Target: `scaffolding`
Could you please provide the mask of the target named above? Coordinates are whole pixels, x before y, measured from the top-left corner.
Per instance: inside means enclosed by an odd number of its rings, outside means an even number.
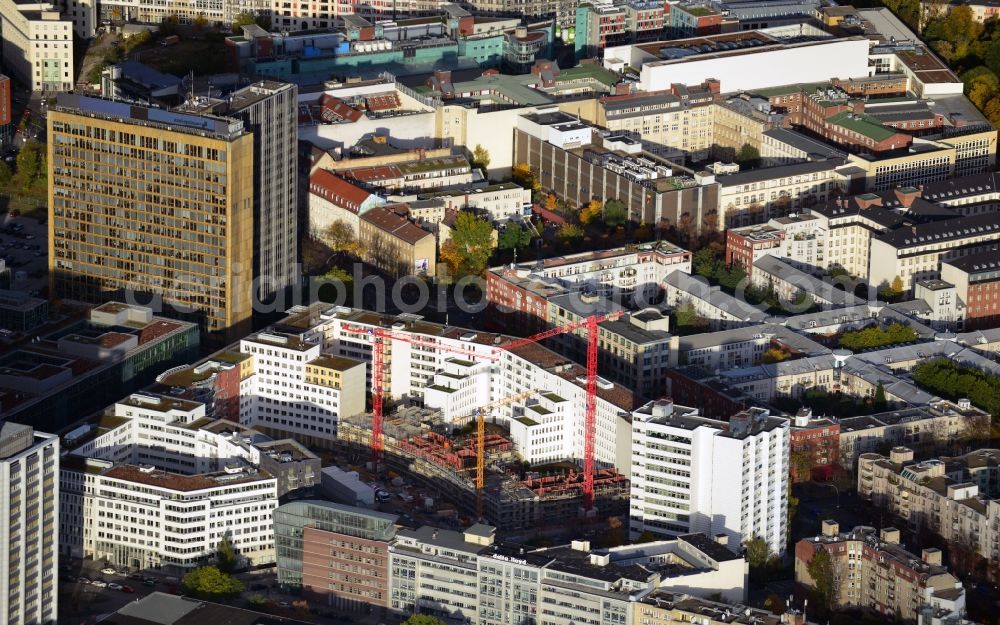
[[[583,516],[586,509],[585,477],[581,467],[575,466],[543,475],[525,469],[508,438],[491,427],[492,431],[485,434],[485,484],[482,497],[482,517],[489,523],[509,531],[517,531],[564,524],[567,520]],[[439,411],[407,406],[382,420],[383,460],[389,468],[403,475],[431,486],[446,496],[455,506],[471,515],[477,509],[476,468],[477,435],[450,437],[445,434],[451,426],[443,421]],[[593,471],[593,489],[594,503],[600,516],[614,516],[628,511],[629,479],[612,468],[601,468]],[[368,413],[342,419],[338,425],[338,437],[341,442],[360,453],[371,447],[372,417]]]

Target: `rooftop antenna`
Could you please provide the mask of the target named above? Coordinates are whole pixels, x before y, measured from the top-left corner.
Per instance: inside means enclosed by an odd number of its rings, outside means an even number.
[[[195,98],[194,74],[192,69],[189,73],[190,81],[190,100],[193,102]]]

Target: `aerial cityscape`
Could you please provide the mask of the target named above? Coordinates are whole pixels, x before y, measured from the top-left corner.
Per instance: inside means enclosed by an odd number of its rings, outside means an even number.
[[[1000,3],[989,0],[579,0],[0,0],[0,625],[1000,625]]]

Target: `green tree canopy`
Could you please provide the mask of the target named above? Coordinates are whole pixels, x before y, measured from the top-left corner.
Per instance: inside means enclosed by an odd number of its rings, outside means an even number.
[[[463,211],[458,213],[450,238],[442,248],[442,256],[455,276],[474,275],[480,275],[484,272],[493,251],[493,228],[488,220],[478,217],[471,212]]]
[[[758,166],[760,163],[761,157],[758,149],[748,143],[744,143],[740,148],[735,157],[736,162],[745,167],[752,168]]]
[[[243,591],[244,585],[237,579],[224,573],[217,566],[204,566],[196,569],[186,574],[182,580],[183,587],[194,595],[204,598],[211,599],[220,598],[238,594]]]
[[[807,565],[807,571],[814,582],[814,587],[822,602],[825,607],[829,608],[832,604],[834,592],[834,584],[833,565],[831,557],[829,553],[823,549],[819,548]]]
[[[773,556],[770,546],[767,541],[759,537],[744,541],[745,555],[746,559],[752,569],[760,569],[766,566]]]
[[[446,625],[444,621],[435,617],[427,615],[415,614],[403,621],[402,625]]]
[[[477,144],[473,152],[472,164],[477,167],[488,170],[491,160],[488,150],[481,145]]]
[[[991,414],[994,420],[1000,419],[1000,377],[971,366],[963,365],[951,360],[940,358],[919,364],[912,372],[912,378],[919,385],[943,397],[953,400],[967,397],[973,405]]]
[[[626,222],[628,218],[628,212],[626,204],[620,200],[616,199],[610,199],[604,204],[603,211],[603,220],[606,225],[613,227],[620,225]]]
[[[584,237],[584,231],[580,226],[571,223],[567,223],[562,225],[556,233],[556,237],[559,242],[564,245],[570,245]]]
[[[908,326],[900,323],[893,323],[884,328],[877,325],[855,331],[846,332],[840,337],[839,346],[856,352],[868,349],[913,342],[917,340],[918,336],[917,332]]]
[[[228,535],[225,535],[218,545],[216,556],[219,570],[230,575],[235,570],[238,559],[238,555]]]
[[[509,223],[500,234],[498,241],[498,247],[502,249],[510,249],[523,248],[530,244],[532,237],[532,230],[523,227],[515,223]]]

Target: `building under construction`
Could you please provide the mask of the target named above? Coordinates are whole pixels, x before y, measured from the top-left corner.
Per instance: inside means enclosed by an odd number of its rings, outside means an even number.
[[[485,487],[483,493],[483,515],[489,524],[512,531],[561,525],[584,514],[583,475],[576,463],[565,462],[543,467],[527,468],[513,449],[513,444],[500,426],[489,424],[485,440]],[[408,406],[397,411],[383,420],[384,463],[386,467],[421,481],[443,493],[458,507],[471,513],[476,509],[476,435],[474,430],[451,432],[438,411]],[[603,517],[628,513],[629,480],[612,468],[595,470],[594,489],[596,513]],[[362,452],[371,446],[372,414],[362,414],[342,419],[338,426],[338,436],[341,442],[353,450]]]

